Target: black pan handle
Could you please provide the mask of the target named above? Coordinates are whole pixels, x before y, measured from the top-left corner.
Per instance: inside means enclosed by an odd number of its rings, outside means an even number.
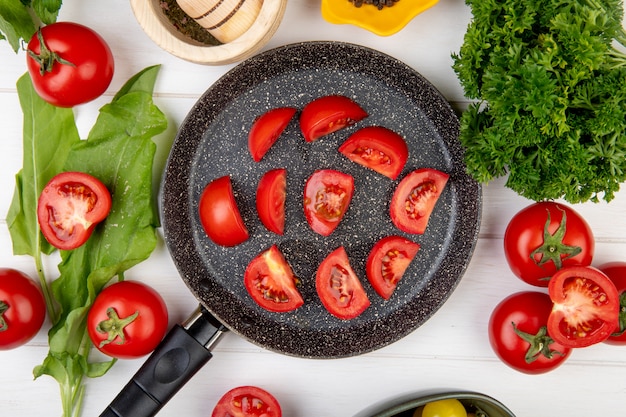
[[[195,374],[212,357],[211,350],[221,336],[228,329],[201,306],[186,322],[171,329],[160,344],[132,378],[101,415],[99,417],[148,417],[155,416],[158,412]]]

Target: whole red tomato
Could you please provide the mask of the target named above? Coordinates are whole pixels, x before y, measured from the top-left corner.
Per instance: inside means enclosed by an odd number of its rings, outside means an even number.
[[[265,390],[255,386],[240,386],[232,389],[222,396],[216,405],[211,415],[213,417],[282,417],[282,411],[279,403],[274,396]]]
[[[90,101],[100,96],[108,87],[112,79],[114,70],[114,60],[111,50],[103,38],[91,29],[79,24],[68,22],[58,22],[43,27],[29,41],[27,49],[27,65],[35,90],[43,99],[52,104],[61,107],[70,107]]]
[[[547,287],[551,276],[563,267],[577,265],[590,265],[594,254],[595,243],[592,231],[587,223],[578,213],[568,206],[554,202],[539,202],[528,206],[517,213],[510,221],[506,229],[504,237],[504,250],[507,261],[513,273],[522,280],[534,286]]]
[[[626,344],[626,262],[611,262],[600,265],[598,268],[609,277],[610,280],[614,283],[619,294],[620,305],[618,325],[614,332],[605,342],[609,344],[620,345]]]
[[[106,355],[117,358],[137,358],[152,352],[164,336],[168,325],[168,313],[166,305],[161,296],[153,289],[147,285],[136,281],[120,281],[107,287],[99,293],[89,311],[87,319],[87,328],[90,338],[95,346]]]
[[[553,305],[548,294],[536,291],[525,291],[513,294],[504,299],[494,308],[489,321],[489,341],[496,355],[506,364],[512,368],[523,373],[532,374],[544,373],[552,370],[561,365],[570,354],[572,349],[555,342],[549,334],[547,324]]]
[[[0,350],[7,350],[15,348],[24,344],[33,338],[38,332],[42,326],[46,315],[46,305],[41,289],[32,279],[22,272],[8,268],[0,268]]]

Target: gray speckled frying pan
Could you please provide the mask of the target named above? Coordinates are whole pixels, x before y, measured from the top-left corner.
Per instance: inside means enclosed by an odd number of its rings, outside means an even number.
[[[258,55],[239,64],[210,87],[191,110],[181,127],[171,150],[162,185],[162,220],[167,246],[183,280],[199,301],[204,315],[210,314],[213,328],[226,328],[252,342],[270,350],[299,357],[318,358],[337,358],[365,353],[390,344],[416,329],[437,311],[453,291],[464,272],[474,250],[481,216],[481,186],[466,174],[458,138],[459,122],[448,102],[426,79],[402,62],[376,51],[356,45],[336,42],[307,42],[283,46]],[[436,168],[449,174],[450,178],[432,214],[424,235],[404,235],[420,244],[421,248],[390,299],[386,301],[375,293],[365,276],[365,259],[376,240],[391,234],[403,234],[393,226],[389,216],[389,201],[398,182],[412,170],[424,167]],[[301,108],[316,97],[339,93],[352,98],[368,112],[369,116],[355,125],[310,143],[304,142],[296,117],[260,163],[254,162],[247,149],[247,133],[255,118],[272,108],[287,106]],[[276,243],[301,281],[299,289],[305,301],[302,307],[290,313],[272,313],[258,306],[247,293],[243,283],[244,272],[250,260]],[[322,259],[341,244],[345,247],[353,267],[366,290],[372,305],[359,317],[346,321],[331,316],[319,301],[315,288],[315,271]],[[310,229],[305,219],[302,205],[304,184],[310,173],[319,168],[331,168],[352,174],[355,179],[354,197],[339,227],[328,237],[319,236]],[[350,161],[336,150],[354,130],[369,125],[381,125],[396,131],[406,139],[409,149],[409,159],[398,180],[394,181]],[[239,246],[226,248],[214,244],[203,231],[197,211],[200,194],[209,181],[230,174],[238,205],[251,237]],[[268,169],[287,168],[286,226],[284,236],[269,233],[257,218],[254,199],[258,180]],[[196,336],[202,326],[189,325],[184,328]],[[209,336],[200,342],[210,343]]]

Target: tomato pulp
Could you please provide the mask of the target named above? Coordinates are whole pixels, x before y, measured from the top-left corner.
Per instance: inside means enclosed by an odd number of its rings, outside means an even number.
[[[238,245],[248,239],[249,233],[242,218],[235,199],[230,176],[226,175],[212,181],[206,186],[201,195],[198,208],[201,223],[209,238],[216,244],[229,247]]]
[[[346,127],[352,125],[368,116],[367,112],[357,103],[348,97],[340,95],[328,95],[316,99],[308,103],[303,109],[300,116],[300,127],[304,137],[307,142],[313,142],[321,137],[337,131]]]
[[[240,386],[232,389],[223,395],[216,405],[211,415],[213,417],[282,417],[282,411],[279,402],[272,394],[265,390],[255,386]]]
[[[619,295],[615,286],[607,276],[599,270],[590,266],[573,266],[563,268],[556,272],[550,280],[548,288],[550,297],[554,304],[553,308],[548,320],[548,331],[554,340],[565,346],[574,348],[587,346],[604,341],[613,333],[618,324],[619,310]]]
[[[408,148],[404,139],[397,133],[387,128],[380,126],[370,126],[358,130],[349,137],[339,148],[339,152],[352,161],[377,172],[393,180],[397,178],[404,167],[408,158]]]
[[[530,205],[518,212],[510,221],[505,231],[504,240],[504,250],[507,262],[513,273],[519,278],[532,285],[543,287],[547,287],[551,276],[563,267],[578,265],[586,266],[591,264],[594,253],[595,243],[592,231],[586,221],[573,209],[563,204],[552,202],[539,202]]]
[[[297,109],[292,107],[281,107],[272,109],[263,114],[256,119],[251,128],[248,135],[248,146],[254,161],[259,162],[281,135],[297,111]]]
[[[276,245],[272,245],[269,249],[263,252],[251,261],[244,274],[244,284],[248,292],[254,301],[267,310],[275,312],[285,312],[294,310],[303,305],[304,301],[296,287],[297,280],[291,268]]]
[[[346,320],[354,318],[358,316],[369,307],[370,302],[365,291],[350,264],[345,248],[341,246],[328,255],[321,263],[317,270],[316,279],[316,289],[322,303],[329,312],[334,316],[340,319]]]
[[[280,235],[284,235],[285,219],[286,179],[287,173],[285,168],[277,168],[269,171],[264,174],[258,184],[256,195],[256,207],[259,218],[265,227],[270,231]]]
[[[74,249],[84,244],[92,234],[94,228],[107,217],[111,209],[112,201],[110,193],[104,184],[96,178],[88,174],[80,172],[65,172],[54,176],[43,189],[38,201],[37,214],[39,225],[44,236],[49,243],[59,249],[66,250]]]
[[[346,213],[354,192],[354,180],[351,175],[334,170],[328,169],[316,171],[309,177],[305,185],[304,196],[304,208],[305,216],[312,230],[323,236],[328,236],[335,230]]]
[[[418,251],[420,246],[418,244],[400,236],[388,236],[378,241],[371,250],[366,262],[366,274],[372,286],[379,295],[385,299],[389,299],[396,288],[401,278]]]
[[[393,195],[390,206],[390,212],[391,220],[397,228],[404,232],[414,234],[423,234],[427,226],[429,219],[436,204],[449,178],[448,174],[442,172],[431,168],[422,168],[411,172],[400,181]]]

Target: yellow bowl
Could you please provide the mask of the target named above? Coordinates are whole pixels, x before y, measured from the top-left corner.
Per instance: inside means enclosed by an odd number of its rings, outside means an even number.
[[[364,4],[360,7],[356,7],[353,3],[348,0],[321,0],[321,12],[324,19],[331,23],[338,24],[351,24],[363,28],[381,36],[389,36],[399,31],[407,25],[415,16],[436,4],[439,0],[400,0],[390,7],[385,7],[380,10],[375,6],[370,4]]]

